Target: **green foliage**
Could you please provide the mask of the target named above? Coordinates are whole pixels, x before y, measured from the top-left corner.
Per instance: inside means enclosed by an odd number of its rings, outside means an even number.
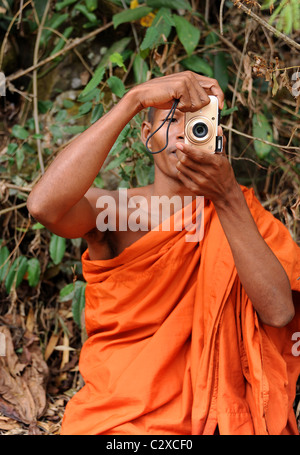
[[[184,47],[189,56],[195,49],[199,42],[200,36],[200,30],[192,25],[188,20],[183,17],[176,15],[173,15],[173,19],[175,23],[176,30],[180,41]]]
[[[49,250],[51,259],[52,259],[55,265],[59,264],[63,258],[66,248],[66,239],[58,236],[52,233],[51,237]]]
[[[60,301],[63,302],[72,301],[72,309],[73,319],[80,329],[81,327],[81,314],[85,307],[85,293],[86,283],[78,279],[75,283],[71,283],[67,285],[60,290]]]
[[[253,127],[253,136],[263,139],[269,142],[273,142],[273,137],[272,130],[266,117],[262,114],[254,114],[252,123]],[[254,142],[254,146],[257,156],[261,159],[266,158],[270,153],[272,149],[271,145],[256,140]]]
[[[262,10],[270,9],[272,13],[269,19],[269,23],[274,26],[275,25],[278,30],[288,35],[293,32],[298,32],[300,28],[300,9],[298,0],[283,0],[279,1],[275,0],[264,0],[262,6]]]

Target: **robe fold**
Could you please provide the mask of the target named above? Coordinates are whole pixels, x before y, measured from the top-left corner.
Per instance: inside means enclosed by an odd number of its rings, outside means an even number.
[[[186,242],[187,230],[162,231],[157,228],[149,232],[114,258],[107,260],[90,260],[88,250],[82,255],[83,273],[87,282],[85,316],[88,338],[82,349],[79,366],[85,385],[67,404],[62,426],[61,434],[152,435],[193,435],[214,434],[217,426],[220,434],[240,435],[249,434],[298,434],[293,407],[297,379],[300,373],[300,343],[296,343],[300,336],[300,304],[296,305],[296,316],[285,328],[272,328],[261,323],[239,280],[230,248],[212,203],[205,201],[203,238],[197,242]],[[286,228],[260,205],[253,191],[242,187],[246,201],[261,234],[283,266],[294,290],[300,292],[300,266],[299,249]]]

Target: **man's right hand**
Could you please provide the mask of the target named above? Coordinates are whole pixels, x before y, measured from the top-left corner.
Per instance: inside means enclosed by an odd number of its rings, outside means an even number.
[[[210,102],[208,95],[214,95],[218,98],[220,110],[224,104],[224,95],[217,80],[194,73],[190,71],[186,71],[154,79],[139,85],[132,89],[129,93],[140,107],[140,111],[145,108],[152,107],[159,109],[169,109],[173,106],[174,99],[179,99],[178,109],[183,112],[195,112]]]

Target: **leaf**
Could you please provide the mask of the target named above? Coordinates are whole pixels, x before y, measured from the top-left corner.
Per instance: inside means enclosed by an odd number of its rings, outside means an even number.
[[[175,23],[177,33],[180,41],[186,50],[187,54],[191,54],[197,46],[200,38],[200,30],[191,24],[183,17],[174,14],[173,19]]]
[[[91,119],[91,121],[92,125],[94,123],[101,118],[104,112],[104,109],[102,104],[100,103],[101,104],[97,104],[93,109]]]
[[[28,138],[29,134],[29,132],[23,127],[19,125],[14,125],[12,128],[12,135],[17,138],[20,139],[24,140]]]
[[[116,28],[121,24],[126,22],[130,22],[138,20],[150,13],[153,9],[150,7],[144,6],[133,9],[127,9],[121,12],[114,15],[113,16],[113,20],[114,28]]]
[[[113,169],[117,167],[121,164],[123,163],[125,158],[123,154],[120,154],[119,156],[115,158],[105,167],[105,171],[107,171],[111,169]]]
[[[135,57],[133,64],[133,70],[136,84],[140,84],[147,81],[147,74],[149,70],[148,64],[146,62],[140,55],[141,54],[137,54]]]
[[[238,107],[236,106],[233,107],[228,109],[223,109],[221,112],[221,117],[223,117],[229,115],[234,112],[237,111],[238,111]]]
[[[135,171],[138,183],[141,186],[145,186],[149,184],[149,174],[150,168],[145,164],[143,159],[139,159],[135,167]]]
[[[68,133],[73,135],[81,133],[87,129],[87,126],[81,125],[74,125],[70,126],[67,126],[63,128],[64,132]]]
[[[74,283],[69,283],[60,290],[59,297],[59,301],[61,302],[65,302],[73,299],[74,295],[75,288]]]
[[[32,258],[28,260],[27,268],[28,276],[28,282],[31,287],[36,287],[39,282],[41,270],[39,260],[36,258]]]
[[[85,293],[86,283],[78,281],[76,282],[75,283],[75,288],[74,297],[72,303],[72,308],[73,318],[76,324],[81,328],[81,314],[85,306]]]
[[[273,72],[272,77],[273,81],[272,92],[272,96],[275,96],[277,92],[279,87],[278,84],[275,72]]]
[[[253,136],[271,142],[273,141],[273,136],[271,127],[268,122],[267,118],[262,114],[253,114],[252,127]],[[268,156],[272,149],[272,146],[256,140],[254,143],[254,147],[258,158],[262,159]]]
[[[98,0],[85,0],[86,5],[89,11],[93,11],[97,9],[98,5]]]
[[[15,287],[17,288],[23,279],[24,276],[27,270],[27,258],[24,256],[19,256],[13,263],[11,266],[9,271],[6,277],[5,283],[5,287],[8,294],[9,294],[13,284],[15,281]]]
[[[46,45],[48,40],[50,36],[53,32],[49,29],[57,30],[69,17],[69,14],[65,13],[65,14],[54,13],[52,17],[46,21],[45,27],[46,27],[50,28],[48,29],[43,30],[40,41],[41,45]]]
[[[54,124],[53,124],[49,126],[50,131],[51,131],[53,137],[53,141],[55,142],[62,137],[62,133],[60,127],[58,125]]]
[[[173,9],[179,9],[188,10],[190,11],[192,9],[190,3],[186,0],[146,0],[146,4],[152,7],[153,8],[159,8],[163,7]]]
[[[51,237],[49,249],[51,259],[52,259],[55,265],[58,265],[61,261],[64,255],[66,247],[66,239],[56,235],[57,234],[52,234]]]
[[[39,100],[38,103],[38,109],[39,113],[45,114],[48,110],[52,108],[53,104],[53,102],[49,100]]]
[[[104,187],[104,183],[103,178],[99,175],[95,178],[94,183],[94,185],[99,188],[103,188]]]
[[[8,327],[2,326],[0,332],[5,338],[6,342],[6,356],[1,357],[0,368],[0,394],[1,398],[0,403],[1,415],[7,416],[31,426],[33,432],[36,424],[45,411],[47,405],[47,401],[45,387],[49,374],[48,368],[40,348],[38,337],[28,336],[25,332],[23,340],[20,339],[23,355],[19,358],[15,350],[14,345],[13,338]]]
[[[79,94],[78,99],[79,102],[85,102],[94,100],[95,102],[99,102],[101,92],[99,88],[94,88],[86,94],[82,95],[82,93]]]
[[[192,56],[186,58],[181,61],[181,63],[185,68],[195,72],[200,73],[207,76],[212,78],[213,76],[213,70],[209,64],[204,60],[198,56],[196,55],[190,55]]]
[[[97,22],[97,16],[93,13],[88,10],[86,6],[81,4],[78,4],[73,8],[81,12],[91,23],[96,22]]]
[[[93,103],[90,101],[88,101],[80,106],[78,110],[78,114],[72,117],[75,118],[79,118],[91,111],[92,107],[93,107]]]
[[[105,73],[105,68],[101,66],[97,68],[92,78],[81,93],[80,96],[81,97],[82,97],[98,86],[99,84],[102,80]]]
[[[214,62],[214,78],[218,81],[220,86],[224,93],[227,89],[228,85],[229,77],[228,78],[227,64],[224,52],[219,52],[215,55]]]
[[[62,49],[67,43],[67,42],[65,39],[61,38],[55,46],[53,50],[51,51],[50,56],[54,55],[56,53]],[[63,35],[67,40],[71,34],[73,30],[73,27],[68,27],[64,30]]]
[[[16,143],[10,143],[9,145],[8,143],[7,150],[7,154],[9,155],[13,155],[14,153],[17,149],[18,148],[18,144]]]
[[[151,26],[147,29],[147,30],[144,38],[141,44],[140,49],[143,50],[150,48],[151,49],[157,42],[160,37],[160,35],[158,31],[155,27]]]
[[[41,223],[37,222],[38,223],[35,223],[32,227],[33,230],[43,229],[44,227]]]
[[[18,169],[19,171],[22,167],[24,160],[25,157],[23,148],[22,147],[17,149],[15,157],[16,157],[17,170]]]
[[[89,95],[92,90],[96,89],[96,88],[102,80],[105,73],[105,68],[109,61],[111,56],[115,53],[119,53],[123,52],[131,41],[131,37],[127,37],[120,40],[113,44],[107,51],[103,57],[100,63],[96,69],[92,78],[81,93],[78,98],[79,101],[83,101],[83,97]],[[86,98],[85,101],[89,101]]]
[[[171,10],[167,8],[160,8],[157,13],[154,19],[153,18],[152,26],[154,26],[158,31],[160,36],[163,34],[167,39],[169,35],[172,27],[176,25],[172,17]]]
[[[122,81],[117,77],[115,76],[111,76],[107,81],[108,86],[110,87],[111,91],[119,97],[121,98],[125,93],[126,90],[124,85]]]
[[[64,0],[64,1],[57,3],[56,3],[55,7],[56,11],[60,11],[61,10],[67,6],[68,6],[76,2],[78,0]]]
[[[125,66],[124,63],[123,58],[121,54],[117,52],[115,52],[110,56],[110,60],[111,62],[116,64],[119,67],[123,68],[125,72],[126,71],[127,71]]]
[[[9,251],[7,247],[6,246],[2,246],[0,249],[0,281],[1,283],[4,279],[6,275],[6,273],[9,267],[9,261],[7,260],[9,256]]]

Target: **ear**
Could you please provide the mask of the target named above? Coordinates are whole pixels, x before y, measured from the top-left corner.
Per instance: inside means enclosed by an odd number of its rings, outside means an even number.
[[[145,120],[142,124],[141,129],[141,139],[144,145],[146,144],[146,142],[152,131],[152,125],[150,122],[146,121]],[[151,146],[148,145],[149,148],[151,148]],[[149,142],[151,142],[150,140]]]

